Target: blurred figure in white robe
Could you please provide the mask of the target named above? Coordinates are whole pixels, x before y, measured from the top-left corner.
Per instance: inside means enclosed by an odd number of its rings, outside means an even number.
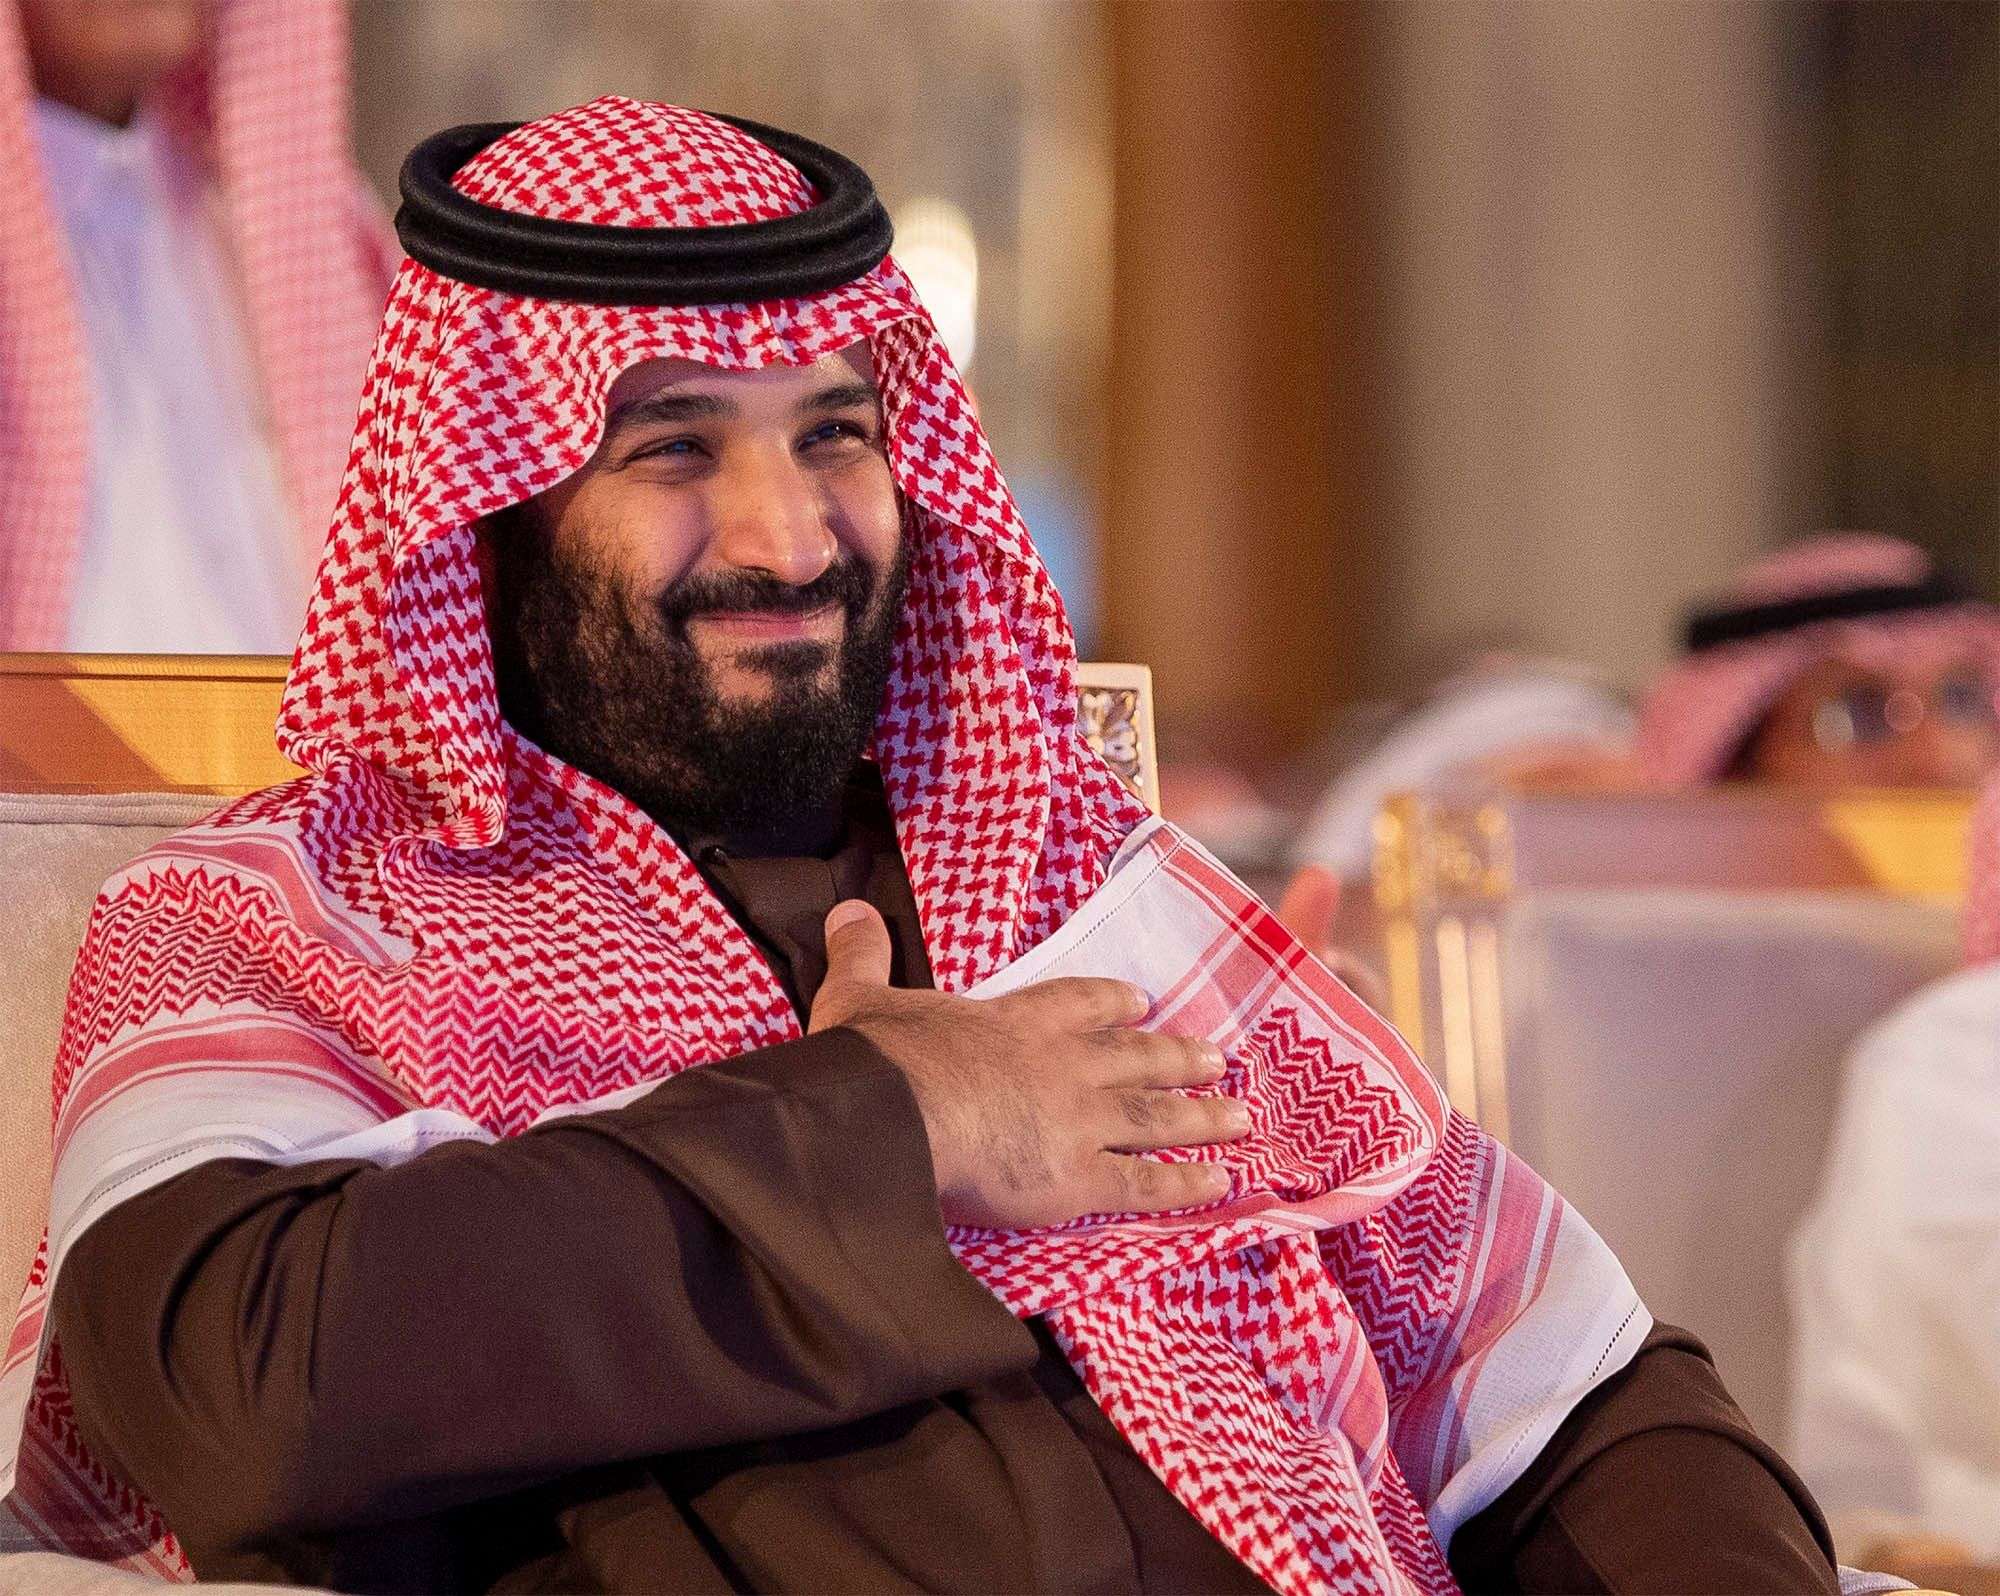
[[[1422,792],[1464,775],[1581,786],[1623,785],[1632,778],[1627,756],[1637,721],[1624,697],[1579,664],[1507,653],[1485,655],[1446,678],[1418,703],[1392,720],[1378,740],[1341,770],[1312,809],[1292,848],[1294,862],[1322,866],[1348,881],[1365,879],[1371,870],[1375,819],[1390,798],[1402,792]]]
[[[9,174],[7,227],[0,229],[0,648],[127,652],[289,653],[334,505],[370,348],[398,251],[349,154],[344,0],[0,0],[0,158]]]
[[[1827,1513],[1843,1553],[1959,1590],[2000,1589],[2000,891],[2000,782],[1993,784],[1977,810],[1967,920],[1968,968],[1920,992],[1863,1036],[1848,1060],[1837,1127],[1817,1197],[1793,1240],[1789,1271],[1794,1344],[1791,1454]],[[1942,1571],[1937,1565],[1987,1565]]]

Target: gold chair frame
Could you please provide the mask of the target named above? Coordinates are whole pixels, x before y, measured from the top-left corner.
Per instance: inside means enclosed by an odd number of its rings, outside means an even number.
[[[1532,887],[1607,885],[1870,891],[1893,897],[1956,903],[1963,895],[1966,846],[1974,798],[1970,793],[1884,790],[1808,795],[1745,787],[1684,796],[1533,791],[1494,786],[1445,796],[1410,794],[1395,796],[1377,818],[1373,890],[1383,938],[1392,1020],[1439,1075],[1454,1106],[1506,1141],[1509,1127],[1502,925],[1515,895]],[[1594,871],[1571,869],[1563,842],[1578,826],[1608,821],[1652,828],[1661,845]]]
[[[301,773],[276,750],[272,734],[290,661],[274,656],[0,653],[0,791],[52,793],[176,792],[233,796],[291,779]],[[1090,662],[1079,667],[1079,711],[1083,734],[1136,794],[1157,812],[1159,803],[1150,670],[1142,665]]]

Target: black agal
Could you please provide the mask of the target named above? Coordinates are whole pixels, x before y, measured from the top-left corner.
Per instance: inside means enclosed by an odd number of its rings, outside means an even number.
[[[1913,582],[1861,586],[1766,603],[1698,611],[1689,617],[1684,637],[1689,653],[1759,638],[1826,621],[1856,619],[1944,607],[1968,602],[1965,589],[1940,575]]]
[[[785,157],[810,182],[820,198],[808,211],[766,221],[690,228],[605,226],[537,217],[483,204],[453,188],[451,177],[474,156],[522,123],[469,124],[448,129],[419,143],[403,165],[395,226],[406,252],[425,266],[458,281],[532,297],[613,305],[695,305],[762,301],[807,295],[857,280],[886,258],[892,227],[867,175],[855,162],[813,141],[741,118],[719,117]]]

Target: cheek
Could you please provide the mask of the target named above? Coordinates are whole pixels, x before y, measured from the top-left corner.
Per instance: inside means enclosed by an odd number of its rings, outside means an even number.
[[[902,535],[901,507],[887,462],[878,458],[845,477],[833,490],[840,539],[849,549],[878,571],[886,569],[894,560]]]
[[[1966,772],[1973,779],[1981,778],[1990,771],[2000,756],[2000,732],[1990,727],[1960,727],[1949,729],[1939,738],[1946,755],[1956,769]]]
[[[705,542],[701,518],[688,497],[639,482],[603,482],[586,483],[565,500],[552,504],[554,535],[566,552],[616,576],[622,588],[649,600],[658,596],[696,565]]]

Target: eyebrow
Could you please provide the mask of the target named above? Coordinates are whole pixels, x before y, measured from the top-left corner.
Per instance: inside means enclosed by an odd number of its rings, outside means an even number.
[[[605,433],[607,440],[628,427],[643,425],[668,425],[701,419],[729,419],[740,413],[734,401],[711,393],[665,391],[616,406],[608,417]],[[880,393],[873,383],[856,379],[820,389],[801,402],[799,411],[809,414],[821,414],[862,407],[874,408],[880,405]]]
[[[880,392],[873,383],[857,379],[831,386],[812,395],[800,406],[801,410],[810,413],[820,413],[853,408],[874,408],[880,405]]]

